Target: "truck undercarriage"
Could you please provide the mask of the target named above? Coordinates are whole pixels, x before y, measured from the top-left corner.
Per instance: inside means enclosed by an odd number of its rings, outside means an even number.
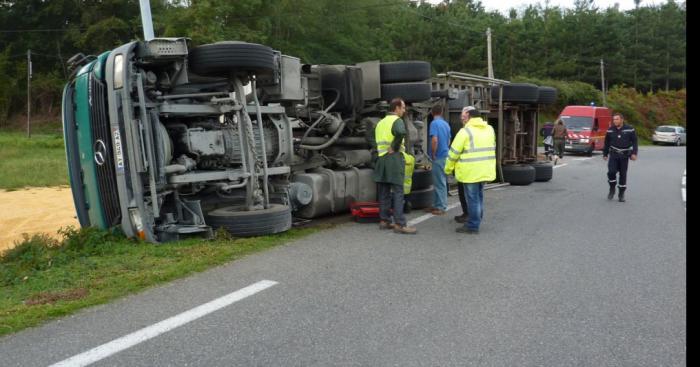
[[[376,187],[372,179],[372,163],[376,153],[373,128],[386,113],[390,99],[401,96],[407,103],[407,151],[416,158],[413,193],[407,197],[414,207],[426,206],[433,193],[426,150],[430,106],[443,102],[454,131],[462,127],[453,114],[469,103],[487,113],[498,133],[498,166],[536,161],[537,99],[493,98],[492,93],[508,89],[508,82],[456,73],[441,74],[432,79],[430,63],[419,61],[384,63],[373,61],[352,65],[308,65],[263,45],[240,42],[220,42],[189,49],[187,39],[162,38],[126,44],[84,65],[64,91],[64,131],[71,184],[79,220],[83,226],[120,227],[126,235],[158,243],[193,235],[211,237],[213,228],[224,228],[237,236],[254,236],[286,231],[292,226],[292,217],[311,218],[348,211],[352,202],[376,200]]]

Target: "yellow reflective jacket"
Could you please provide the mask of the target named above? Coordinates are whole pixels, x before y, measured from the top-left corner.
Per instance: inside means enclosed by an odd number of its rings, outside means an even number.
[[[493,128],[485,121],[479,117],[469,119],[464,128],[460,130],[453,141],[448,153],[448,157],[445,168],[445,173],[449,175],[454,171],[457,181],[461,183],[470,183],[489,182],[496,179],[496,152],[495,133]]]
[[[394,114],[389,114],[381,120],[378,123],[375,129],[375,139],[377,146],[378,157],[384,156],[388,151],[394,139],[394,135],[392,133],[392,128],[394,123],[399,117]],[[405,151],[405,147],[402,140],[401,151]]]

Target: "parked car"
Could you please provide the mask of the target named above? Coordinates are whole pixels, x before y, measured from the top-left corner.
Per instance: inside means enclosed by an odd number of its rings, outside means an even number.
[[[687,139],[686,132],[685,128],[680,126],[674,125],[663,125],[657,127],[652,137],[652,144],[672,144],[678,146],[687,144]]]

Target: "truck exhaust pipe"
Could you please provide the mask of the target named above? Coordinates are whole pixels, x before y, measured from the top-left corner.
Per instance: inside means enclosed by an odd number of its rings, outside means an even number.
[[[139,0],[140,4],[140,9],[143,29],[144,35],[144,41],[151,41],[154,37],[152,19],[149,0]]]

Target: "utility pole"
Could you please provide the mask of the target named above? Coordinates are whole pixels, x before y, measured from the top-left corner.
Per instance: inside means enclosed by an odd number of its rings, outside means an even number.
[[[487,37],[487,51],[488,73],[488,77],[492,79],[494,78],[492,62],[491,39],[491,30],[489,26],[486,33]]]
[[[32,50],[28,49],[27,54],[27,137],[29,138],[31,137],[30,128],[31,104],[31,86],[32,70],[31,55],[31,51]]]
[[[600,59],[601,77],[601,87],[603,94],[603,106],[607,107],[606,100],[606,89],[604,75],[604,64],[603,59]]]

